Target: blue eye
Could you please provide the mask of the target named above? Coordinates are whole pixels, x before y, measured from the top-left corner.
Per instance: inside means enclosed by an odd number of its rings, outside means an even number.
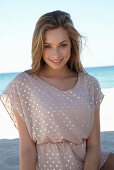
[[[45,45],[45,48],[51,48],[51,46],[49,45]]]
[[[68,45],[66,44],[61,44],[61,47],[66,47]]]

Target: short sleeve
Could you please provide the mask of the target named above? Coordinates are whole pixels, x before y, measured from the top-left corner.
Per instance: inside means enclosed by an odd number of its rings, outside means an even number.
[[[102,93],[100,85],[97,79],[95,77],[94,86],[94,111],[96,111],[101,103],[104,97],[104,94]]]
[[[9,115],[13,122],[16,128],[18,129],[16,119],[14,112],[15,111],[17,112],[22,119],[24,121],[25,121],[24,116],[24,115],[21,102],[20,95],[18,88],[16,84],[16,80],[15,78],[11,81],[10,82],[2,93],[1,92],[0,99]]]

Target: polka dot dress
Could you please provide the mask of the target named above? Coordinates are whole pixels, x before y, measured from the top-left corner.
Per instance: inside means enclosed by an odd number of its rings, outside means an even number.
[[[94,114],[96,110],[102,101],[104,96],[101,90],[98,80],[91,75],[79,72],[78,77],[78,81],[72,89],[65,90],[61,90],[54,87],[36,75],[28,75],[25,71],[20,73],[11,81],[3,92],[0,97],[2,102],[4,105],[15,125],[18,129],[15,116],[13,110],[17,111],[20,116],[25,123],[27,127],[30,136],[35,143],[36,141],[37,155],[37,162],[38,170],[83,170],[86,153],[86,140],[89,136],[92,130],[94,119]],[[108,158],[109,153],[101,152],[101,159],[100,168]]]

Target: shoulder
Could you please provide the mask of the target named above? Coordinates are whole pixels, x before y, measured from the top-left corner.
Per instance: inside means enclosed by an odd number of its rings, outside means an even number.
[[[24,92],[27,88],[29,90],[30,89],[30,85],[29,81],[30,77],[29,79],[30,76],[26,74],[24,70],[23,72],[21,72],[14,77],[7,85],[3,91],[2,94],[6,94],[6,93],[10,94],[13,93],[11,94],[18,93],[19,95],[20,92]]]
[[[26,74],[28,74],[24,71],[22,72],[21,72],[14,77],[16,78],[12,79],[15,81],[22,80],[26,79]]]
[[[100,88],[100,84],[97,78],[93,76],[88,73],[82,73],[81,71],[81,77],[80,75],[81,79],[82,82],[80,83],[84,85],[84,87],[90,88],[88,89]]]
[[[82,73],[81,71],[80,75],[81,73],[81,78],[85,81],[91,83],[89,84],[94,83],[98,82],[98,79],[88,73]]]
[[[20,88],[21,86],[25,87],[23,86],[28,84],[28,79],[27,74],[24,70],[23,72],[21,72],[14,77],[9,83],[7,86],[7,87],[11,87],[12,86],[14,88]]]
[[[28,81],[28,80],[30,76],[28,74],[28,72],[27,74],[25,71],[21,72],[14,77],[15,78],[11,80],[15,83],[22,83],[23,81],[23,83],[27,81]]]

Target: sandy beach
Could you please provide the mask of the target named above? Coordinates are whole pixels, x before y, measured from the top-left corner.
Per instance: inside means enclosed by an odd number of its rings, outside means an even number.
[[[19,137],[17,129],[15,128],[13,123],[5,109],[2,103],[0,101],[0,170],[19,170]],[[103,94],[105,95],[101,105],[100,117],[101,125],[101,146],[104,151],[107,151],[114,152],[114,88],[110,88],[112,89],[102,89]]]

